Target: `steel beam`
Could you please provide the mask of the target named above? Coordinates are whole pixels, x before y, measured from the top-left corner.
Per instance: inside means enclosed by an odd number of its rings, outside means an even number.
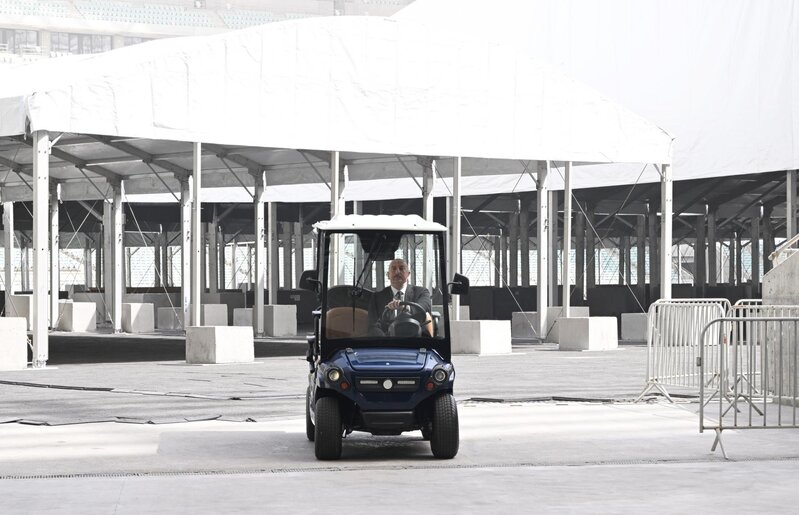
[[[185,326],[193,325],[197,326],[201,325],[201,306],[203,266],[202,268],[203,238],[201,226],[201,210],[202,198],[201,194],[202,182],[201,178],[202,164],[202,151],[200,142],[194,142],[194,148],[192,178],[193,190],[191,226],[192,224],[191,237],[191,322]]]
[[[549,161],[537,162],[536,186],[537,190],[537,236],[538,240],[537,259],[537,307],[539,323],[537,330],[538,336],[542,341],[546,338],[547,326],[546,316],[548,304],[548,282],[549,270],[548,261],[549,251],[548,247],[549,239],[549,210],[548,201],[549,197],[548,180],[550,165]]]
[[[660,283],[661,289],[660,298],[665,299],[671,299],[672,271],[673,267],[672,258],[672,230],[673,194],[673,183],[672,166],[664,163],[661,167],[661,224]]]
[[[49,327],[54,330],[57,328],[59,316],[59,304],[60,278],[59,247],[59,192],[58,184],[51,181],[50,186],[50,292]]]
[[[254,247],[255,251],[254,276],[254,302],[252,316],[253,325],[256,336],[263,336],[265,331],[264,316],[264,291],[266,287],[266,238],[265,215],[264,211],[265,203],[266,171],[261,171],[255,178],[255,193],[254,197],[255,211],[255,236]]]
[[[14,294],[13,254],[14,248],[14,225],[13,202],[3,202],[3,207],[4,211],[3,216],[4,244],[4,272],[5,294],[5,315],[9,317],[9,308],[11,304],[10,296]]]
[[[453,186],[450,218],[451,222],[451,241],[450,262],[451,266],[450,275],[447,279],[448,281],[455,272],[460,273],[461,269],[461,190],[462,158],[457,156],[454,160],[453,174],[453,178],[452,182]],[[460,303],[461,299],[458,295],[454,295],[451,302],[452,308],[452,320],[456,321],[460,320]]]
[[[49,245],[48,224],[49,174],[50,139],[48,132],[39,130],[34,132],[32,146],[33,176],[33,279],[31,316],[32,338],[32,363],[34,368],[45,368],[49,355],[49,344],[47,327],[49,306],[48,299],[48,250]]]

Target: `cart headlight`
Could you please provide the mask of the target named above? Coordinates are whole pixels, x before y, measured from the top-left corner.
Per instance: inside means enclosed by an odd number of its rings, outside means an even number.
[[[433,378],[436,383],[440,384],[444,382],[446,380],[447,376],[446,371],[442,369],[436,369],[433,373]]]
[[[327,373],[327,377],[329,381],[333,382],[337,382],[340,378],[341,376],[341,372],[337,369],[330,369]]]

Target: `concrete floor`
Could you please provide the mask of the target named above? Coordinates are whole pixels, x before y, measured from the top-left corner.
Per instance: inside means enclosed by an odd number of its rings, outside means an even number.
[[[67,363],[43,370],[0,372],[0,423],[0,499],[3,513],[316,513],[346,510],[353,513],[397,513],[423,509],[443,513],[497,512],[674,513],[697,510],[707,513],[761,512],[794,513],[799,509],[799,489],[794,488],[799,467],[799,431],[725,431],[724,443],[731,460],[711,451],[713,433],[699,433],[698,401],[689,397],[672,404],[656,399],[635,405],[629,401],[643,388],[646,350],[638,345],[600,353],[557,352],[551,347],[517,345],[512,356],[455,356],[462,445],[455,460],[435,461],[418,432],[392,438],[353,434],[345,440],[342,460],[318,463],[304,434],[304,388],[307,365],[300,356],[259,357],[255,364],[190,366],[177,360],[148,361],[145,355],[132,362]],[[87,351],[75,347],[72,359]],[[277,349],[292,342],[272,342]]]

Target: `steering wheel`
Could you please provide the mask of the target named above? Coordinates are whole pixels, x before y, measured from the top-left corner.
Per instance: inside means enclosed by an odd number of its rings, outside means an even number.
[[[426,309],[417,303],[409,301],[400,301],[399,306],[407,306],[411,308],[410,316],[422,325],[424,324],[426,317]],[[391,319],[391,314],[396,311],[385,307],[379,319],[381,327],[382,327],[387,329],[389,325],[396,320]]]

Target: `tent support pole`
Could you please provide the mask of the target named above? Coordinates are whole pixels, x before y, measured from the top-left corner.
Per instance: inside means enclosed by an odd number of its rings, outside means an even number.
[[[267,258],[268,282],[267,286],[268,294],[268,305],[277,305],[277,296],[279,285],[279,278],[280,274],[279,259],[278,225],[277,220],[277,206],[275,202],[266,202],[267,212]]]
[[[190,232],[191,246],[191,319],[190,325],[201,326],[201,275],[203,275],[201,254],[204,246],[201,228],[201,145],[198,141],[193,146],[193,171],[192,175],[193,189],[192,215],[191,220],[192,228]]]
[[[661,293],[660,298],[665,299],[672,299],[672,272],[673,268],[672,257],[673,188],[672,166],[664,163],[661,167],[661,238],[660,267],[660,281]]]
[[[461,202],[460,185],[462,169],[462,157],[456,157],[454,161],[452,198],[450,219],[451,225],[451,242],[450,259],[451,269],[447,281],[456,273],[460,273],[461,237]],[[455,321],[460,320],[460,297],[453,294],[451,302],[452,308],[451,315],[451,319]]]
[[[208,285],[210,294],[215,294],[218,292],[219,278],[219,263],[218,240],[218,217],[217,206],[215,203],[212,210],[212,221],[208,233],[209,248],[208,252],[209,272]]]
[[[786,199],[786,239],[789,239],[797,234],[797,218],[796,214],[797,202],[797,170],[788,170],[787,175],[786,186],[787,190]]]
[[[59,259],[59,186],[51,180],[50,187],[50,293],[50,328],[55,330],[58,324],[59,312],[59,292],[60,288]]]
[[[252,319],[255,336],[264,336],[264,292],[266,285],[266,260],[265,243],[266,235],[264,207],[266,179],[266,171],[260,171],[255,177],[255,194],[254,198],[255,208],[255,258],[254,269],[255,273],[254,280],[254,301]],[[238,244],[234,243],[234,256]],[[236,264],[234,258],[234,274]],[[250,280],[248,276],[247,283]]]
[[[331,181],[330,185],[331,189],[331,202],[330,211],[331,219],[340,214],[344,214],[341,203],[340,164],[340,157],[339,152],[335,151],[330,154]],[[339,284],[339,236],[333,234],[330,241],[330,268],[328,272],[329,284],[331,286]]]
[[[301,275],[304,270],[304,247],[303,228],[302,217],[300,217],[300,221],[293,224],[294,236],[294,250],[295,272],[295,283],[299,288],[299,280]]]
[[[282,249],[283,253],[283,268],[282,266],[284,288],[288,290],[293,288],[292,251],[293,222],[281,222],[280,225],[283,238],[283,245]],[[360,266],[355,268],[360,271]]]
[[[435,172],[436,162],[432,159],[425,159],[420,161],[423,167],[422,199],[422,215],[425,220],[430,221],[434,221],[434,201],[433,192],[435,185]],[[432,292],[435,267],[435,258],[433,248],[433,239],[432,235],[425,235],[424,240],[423,253],[424,257],[423,268],[423,286]]]
[[[181,187],[180,207],[181,215],[181,287],[182,309],[183,314],[182,323],[184,330],[190,325],[192,294],[190,286],[191,268],[191,247],[192,197],[191,183],[187,177],[186,179],[180,181]]]
[[[4,240],[4,273],[5,295],[5,315],[10,316],[9,309],[11,305],[11,301],[10,296],[14,294],[13,269],[14,230],[14,225],[13,202],[3,202],[4,211],[3,218]]]
[[[562,273],[562,285],[563,311],[561,317],[569,318],[570,300],[570,265],[571,237],[572,204],[571,193],[571,162],[565,162],[564,207],[564,223]]]
[[[113,329],[114,333],[118,333],[122,332],[122,309],[123,297],[125,290],[125,284],[123,278],[124,243],[123,220],[123,206],[122,201],[124,184],[120,181],[112,185],[111,229],[111,239],[112,244],[111,251],[111,258],[113,265],[111,276],[112,282],[111,292],[112,296],[112,313]]]
[[[33,247],[34,251],[33,262],[33,288],[31,316],[31,324],[33,337],[32,362],[34,368],[44,368],[49,357],[49,346],[47,326],[48,304],[48,279],[47,275],[48,259],[48,223],[49,167],[50,141],[49,134],[42,130],[33,132]]]
[[[521,286],[526,287],[530,287],[530,263],[529,259],[530,251],[529,222],[529,209],[530,199],[527,194],[521,194],[519,200],[519,227],[518,231],[519,235],[520,260],[521,266]]]
[[[549,222],[549,208],[548,204],[549,194],[548,189],[549,161],[541,161],[537,163],[538,168],[536,180],[537,194],[537,236],[538,240],[537,259],[537,299],[538,325],[537,332],[540,339],[544,341],[546,336],[547,322],[546,318],[548,303],[548,282],[549,268],[548,264]]]

